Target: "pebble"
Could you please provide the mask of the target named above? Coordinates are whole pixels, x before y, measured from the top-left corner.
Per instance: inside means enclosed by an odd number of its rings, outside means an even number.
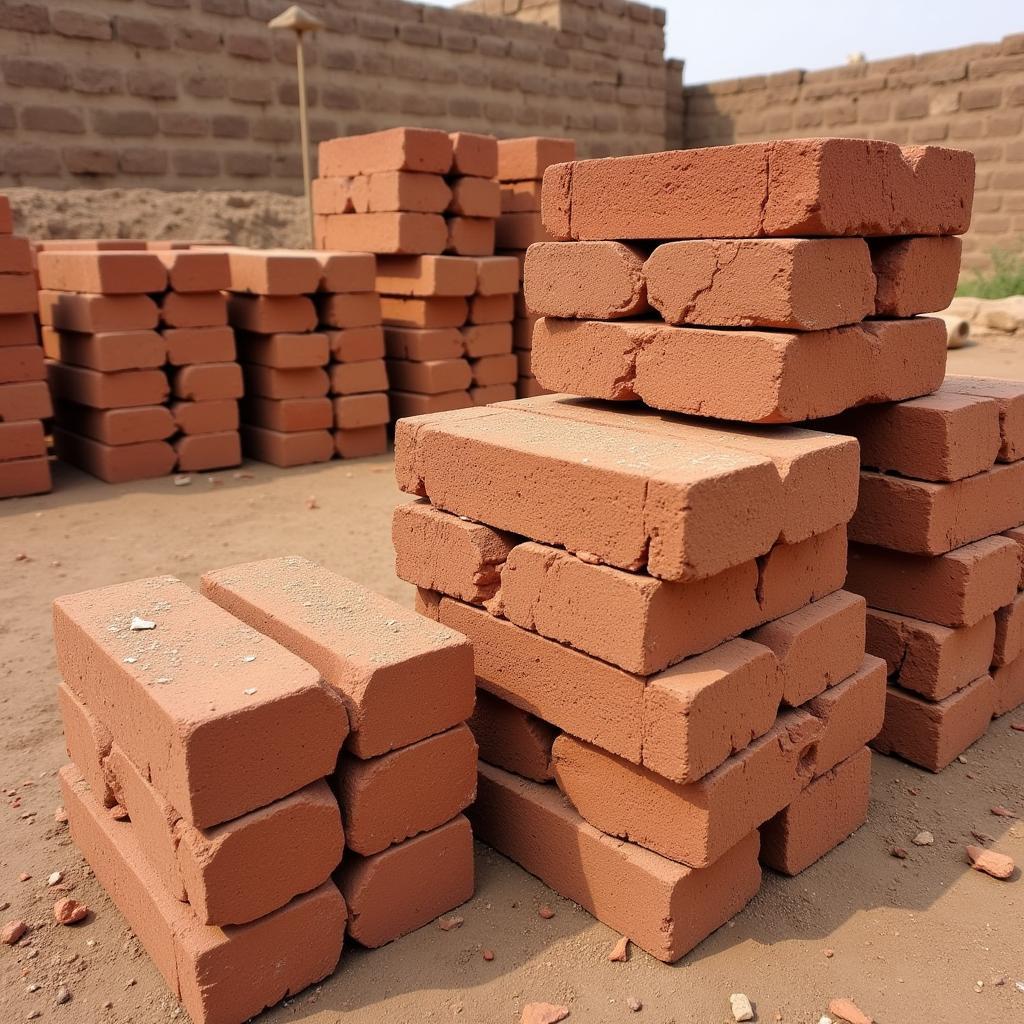
[[[108,813],[113,820],[120,821],[128,820],[129,816],[127,809],[123,806],[119,804],[114,804],[108,811]]]
[[[47,882],[47,886],[51,887],[60,883],[63,877],[61,871],[55,871],[48,876]]]
[[[72,996],[68,988],[62,985],[57,990],[55,998],[55,1002],[59,1005],[65,1004],[71,1001]]]
[[[33,1020],[37,1019],[42,1016],[40,1010],[31,1010],[27,1015],[26,1020]]]
[[[66,824],[68,821],[68,816],[66,810],[63,806],[58,806],[54,812],[54,822],[57,824]]]
[[[539,908],[538,913],[540,917],[546,920],[552,919],[555,915],[555,911],[549,906],[545,904]]]
[[[522,1014],[520,1024],[557,1024],[569,1016],[569,1007],[547,1003],[531,1003],[524,1006]]]
[[[0,931],[0,942],[9,945],[14,945],[28,930],[27,924],[21,920],[16,920],[6,923]]]
[[[27,992],[31,994],[37,992],[41,987],[38,983],[34,983],[27,986]]]
[[[1004,880],[1010,878],[1014,872],[1015,866],[1013,859],[1004,854],[974,846],[966,846],[966,854],[973,868],[977,871],[985,873],[997,879]]]
[[[192,482],[192,478],[187,475],[179,475],[174,478],[174,486],[178,487],[190,485]]]
[[[906,859],[908,855],[907,849],[900,847],[892,847],[889,855],[897,859]]]
[[[153,621],[144,619],[138,616],[133,616],[130,625],[130,630],[135,631],[141,631],[152,630],[156,628],[156,623]]]
[[[482,949],[482,957],[485,961],[490,962],[494,960],[495,956],[494,952],[489,949]]]
[[[835,1017],[850,1024],[874,1024],[873,1019],[866,1014],[851,1000],[844,998],[832,1000],[829,1004],[829,1012]]]
[[[446,932],[459,928],[464,922],[464,917],[456,915],[449,917],[439,919],[438,924],[439,929]]]
[[[991,808],[991,813],[996,816],[1003,817],[1016,817],[1013,811],[1001,805],[997,805]]]
[[[926,830],[924,830],[915,835],[912,841],[916,846],[930,846],[934,844],[934,837],[932,833]]]
[[[22,872],[19,876],[19,881],[24,882],[30,880],[32,876],[28,873]]]
[[[734,1021],[739,1022],[752,1021],[754,1018],[754,1013],[752,1005],[748,997],[742,993],[732,993],[729,998]]]
[[[634,997],[629,997],[626,1002],[627,1007],[634,1013],[642,1011],[643,1006],[642,1002],[638,999]]]
[[[824,1015],[819,1018],[818,1024],[834,1024],[831,1018],[825,1015]]]
[[[608,960],[614,962],[624,962],[628,961],[629,939],[623,935],[616,943],[608,955]]]
[[[87,906],[72,898],[66,898],[55,902],[53,909],[54,917],[58,924],[69,925],[82,921],[87,915],[89,911]]]

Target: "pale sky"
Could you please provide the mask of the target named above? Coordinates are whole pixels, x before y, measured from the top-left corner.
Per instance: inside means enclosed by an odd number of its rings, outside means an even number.
[[[862,51],[869,60],[998,40],[1005,35],[1024,32],[1024,2],[1017,0],[797,0],[653,0],[667,11],[667,56],[686,60],[685,81],[690,84],[794,68],[817,69],[845,63],[848,54]],[[453,7],[459,0],[430,0]]]

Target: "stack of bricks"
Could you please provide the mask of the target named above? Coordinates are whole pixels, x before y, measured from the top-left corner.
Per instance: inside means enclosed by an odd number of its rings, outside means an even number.
[[[54,440],[58,457],[112,483],[162,476],[176,469],[185,472],[227,468],[241,463],[238,404],[243,390],[223,291],[228,285],[228,263],[225,254],[169,247],[153,251],[115,250],[112,242],[102,249],[43,245],[37,255],[40,309],[49,381],[56,402]]]
[[[949,376],[934,395],[890,405],[855,410],[826,422],[827,428],[855,435],[861,444],[862,473],[858,510],[850,525],[850,587],[869,601],[867,649],[886,661],[890,678],[884,727],[873,746],[933,771],[940,771],[987,731],[990,721],[1024,703],[1024,501],[1024,382]],[[940,269],[933,260],[927,268],[933,275]]]
[[[541,196],[543,175],[548,166],[574,160],[576,155],[575,141],[571,139],[543,137],[529,137],[498,140],[498,178],[501,190],[501,215],[497,224],[496,243],[499,252],[515,254],[519,262],[521,282],[526,251],[532,243],[552,240],[541,221]],[[517,394],[519,398],[533,397],[547,393],[536,381],[531,366],[532,333],[537,317],[530,311],[521,288],[516,299],[516,316],[513,322],[514,343],[518,366]]]
[[[366,253],[322,253],[311,251],[230,249],[230,315],[245,376],[242,432],[246,455],[281,467],[328,461],[336,453],[349,457],[386,451],[387,404],[379,301],[374,289],[374,258]]]
[[[941,321],[920,318],[861,320],[876,313],[876,282],[866,236],[947,235],[967,229],[974,174],[969,154],[849,140],[811,140],[554,165],[545,174],[543,212],[548,230],[563,241],[532,246],[525,266],[529,306],[543,314],[534,331],[535,372],[543,386],[569,393],[401,421],[396,426],[396,471],[400,489],[427,500],[397,509],[394,527],[398,574],[418,587],[418,608],[473,640],[482,699],[472,722],[481,748],[480,792],[472,813],[476,835],[663,961],[675,961],[741,909],[759,888],[761,863],[793,875],[845,840],[867,817],[872,741],[883,724],[886,664],[865,652],[865,600],[845,590],[846,526],[857,506],[859,455],[855,439],[784,425],[863,402],[905,398],[933,391],[942,380],[946,341]],[[639,399],[703,419],[596,402]]]
[[[52,415],[52,410],[37,322],[38,298],[30,244],[26,239],[14,236],[11,207],[5,196],[0,196],[0,498],[23,496],[48,492],[52,485],[43,420]]]
[[[374,947],[412,930],[469,898],[473,889],[472,842],[468,821],[460,812],[474,796],[476,747],[463,721],[473,703],[472,653],[465,639],[296,557],[209,572],[202,580],[203,597],[172,576],[147,579],[57,599],[54,610],[60,704],[71,763],[59,775],[73,839],[195,1024],[238,1024],[333,972],[345,937]]]

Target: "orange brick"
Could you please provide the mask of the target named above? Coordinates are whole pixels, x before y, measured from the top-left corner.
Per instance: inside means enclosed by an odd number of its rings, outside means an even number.
[[[103,252],[45,251],[38,254],[37,264],[40,287],[48,290],[112,295],[158,293],[166,290],[168,278],[165,266],[155,254],[140,252]]]

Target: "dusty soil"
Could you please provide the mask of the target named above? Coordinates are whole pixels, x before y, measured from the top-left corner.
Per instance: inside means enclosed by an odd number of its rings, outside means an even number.
[[[1024,1012],[1024,894],[1019,877],[1003,883],[969,870],[962,856],[974,830],[992,837],[991,845],[1024,862],[1024,822],[991,814],[997,804],[1024,815],[1024,733],[1010,729],[1024,711],[997,722],[986,737],[939,777],[876,754],[870,822],[841,847],[795,880],[767,874],[762,891],[747,910],[672,968],[633,948],[627,964],[606,961],[616,935],[503,858],[479,846],[477,895],[459,911],[466,924],[447,933],[431,925],[379,951],[347,950],[337,973],[328,982],[265,1014],[265,1021],[315,1024],[444,1021],[514,1024],[527,1001],[565,1002],[576,1020],[599,1024],[633,1019],[661,1024],[717,1024],[731,1020],[728,995],[742,990],[755,1002],[759,1021],[816,1024],[832,997],[849,996],[881,1024],[1018,1021]],[[0,1020],[15,1023],[38,1011],[44,1021],[152,1024],[184,1018],[155,970],[52,816],[58,801],[55,773],[65,759],[54,695],[56,677],[49,630],[49,603],[58,594],[168,571],[192,583],[207,568],[286,553],[306,555],[402,601],[411,594],[391,573],[389,514],[397,500],[388,457],[365,461],[286,471],[252,463],[242,476],[229,471],[176,488],[170,480],[111,487],[59,466],[54,494],[0,505],[0,735],[0,777],[5,795],[0,846],[0,919],[24,918],[32,927],[26,946],[0,949]],[[1024,377],[1024,354],[988,344],[951,353],[950,370]],[[93,910],[86,922],[69,928],[54,925],[50,908],[60,893],[73,893]],[[917,847],[911,841],[922,828],[934,833],[934,846]],[[54,1005],[61,984],[71,992],[70,1003]],[[557,910],[551,921],[536,914],[542,902]],[[889,855],[894,845],[910,851],[903,861]],[[63,882],[49,889],[47,876],[62,871]],[[494,949],[494,961],[483,961],[481,948]]]

